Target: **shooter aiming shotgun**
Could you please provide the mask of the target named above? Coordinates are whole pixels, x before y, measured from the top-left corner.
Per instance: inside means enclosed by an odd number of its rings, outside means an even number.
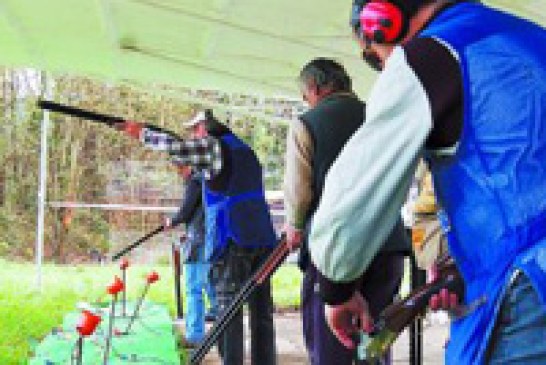
[[[39,100],[37,104],[42,109],[60,113],[100,123],[116,129],[120,125],[126,122],[127,120],[123,118],[91,111],[46,100]],[[112,256],[112,260],[117,260],[154,236],[166,230],[163,224],[136,241]],[[148,124],[145,124],[145,127],[150,130],[166,133],[174,138],[178,138],[175,134],[159,127]]]
[[[79,108],[65,105],[45,100],[40,100],[37,105],[43,109],[93,121],[104,124],[117,130],[117,126],[127,121],[126,119],[119,117],[86,110]],[[119,259],[151,238],[167,229],[164,225],[161,225],[118,252],[112,256],[112,260],[114,261]],[[182,318],[183,314],[182,303],[180,299],[180,251],[173,247],[173,253],[175,276],[175,290],[177,301],[177,312],[178,318]],[[145,127],[151,130],[166,133],[174,138],[178,138],[174,133],[150,124],[145,124]]]
[[[206,259],[213,262],[228,255],[240,246],[249,251],[248,255],[231,254],[229,264],[234,267],[246,263],[247,259],[251,265],[243,266],[247,276],[259,268],[259,261],[266,259],[265,253],[275,248],[277,242],[268,207],[264,196],[262,168],[256,155],[248,145],[234,134],[230,129],[215,118],[211,110],[207,109],[199,112],[189,121],[183,124],[191,129],[193,139],[184,139],[165,132],[155,133],[153,126],[133,121],[122,121],[121,117],[113,120],[115,128],[122,131],[132,138],[139,140],[151,149],[167,152],[175,158],[179,164],[192,166],[202,173],[206,181],[204,185],[205,207],[211,234],[211,244],[206,251]],[[251,334],[265,345],[253,352],[253,361],[260,361],[265,365],[273,365],[275,361],[274,339],[272,317],[268,312],[273,308],[269,284],[262,281],[266,278],[262,275],[256,279],[262,290],[253,291],[263,301],[268,303],[266,309],[257,307],[254,302],[250,304],[250,312],[261,318],[258,322],[258,328]],[[233,285],[244,288],[247,293],[242,295],[244,299],[258,284],[242,282],[241,278],[230,273],[234,270],[226,270],[219,279],[225,285]],[[236,355],[242,363],[244,354],[239,345],[242,341],[242,332],[234,332],[222,338],[226,348],[232,346],[237,347]],[[239,311],[228,315],[219,330],[213,332],[219,334],[225,330],[229,320],[242,326],[242,317],[238,315]],[[223,306],[229,307],[232,302],[239,302],[241,297],[229,292],[223,299]],[[274,264],[279,264],[288,252],[287,247],[281,247],[273,258]],[[102,116],[91,116],[95,119],[104,120]],[[266,270],[269,276],[274,268]]]

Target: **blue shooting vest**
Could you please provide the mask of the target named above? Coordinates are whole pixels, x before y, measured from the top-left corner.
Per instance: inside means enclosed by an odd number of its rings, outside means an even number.
[[[487,346],[504,293],[517,270],[528,276],[546,308],[546,31],[532,23],[476,3],[460,3],[444,10],[421,32],[420,37],[433,37],[448,45],[457,55],[460,61],[464,90],[464,127],[456,154],[448,157],[427,153],[438,199],[445,211],[449,227],[449,248],[464,278],[466,287],[465,302],[471,307],[477,303],[482,303],[466,316],[452,322],[451,338],[446,351],[446,364],[479,364],[484,362]]]
[[[230,132],[219,139],[227,149],[224,159],[229,158],[231,163],[231,172],[224,190],[220,191],[211,190],[205,182],[204,187],[206,226],[205,256],[208,261],[214,261],[222,256],[230,240],[238,246],[254,248],[265,247],[273,247],[276,243],[276,237],[268,207],[265,199],[262,178],[262,169],[254,153],[247,145]]]

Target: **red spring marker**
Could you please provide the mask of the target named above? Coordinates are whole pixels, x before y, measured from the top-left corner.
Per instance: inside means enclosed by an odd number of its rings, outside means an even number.
[[[101,317],[99,315],[95,314],[88,310],[83,310],[79,321],[77,325],[76,324],[76,329],[80,336],[85,337],[92,335],[101,321]]]
[[[115,276],[114,282],[107,287],[108,294],[112,295],[111,310],[110,309],[109,323],[104,352],[103,361],[103,365],[107,365],[108,364],[111,342],[112,335],[115,315],[115,307],[118,293],[122,291],[125,286],[123,281],[117,276]]]
[[[116,276],[113,283],[108,286],[107,289],[108,294],[112,295],[116,295],[121,291],[124,289],[124,284],[122,280],[117,276]]]
[[[89,310],[84,309],[81,316],[79,321],[76,326],[76,329],[80,336],[77,341],[76,346],[75,353],[72,354],[72,359],[75,360],[76,365],[82,365],[83,359],[83,341],[84,337],[87,337],[94,333],[97,327],[101,321],[101,317],[94,313]]]
[[[125,258],[121,260],[120,265],[120,269],[122,270],[126,270],[129,266],[129,261]]]
[[[129,266],[129,261],[125,258],[121,260],[120,264],[120,268],[122,272],[122,279],[124,284],[125,284],[122,295],[122,317],[125,317],[126,315],[127,292],[127,277],[126,273],[127,269]]]
[[[142,304],[145,297],[151,284],[152,284],[158,281],[160,277],[158,273],[154,271],[151,271],[146,277],[146,283],[143,291],[137,302],[137,304],[133,313],[130,319],[126,329],[123,334],[128,334],[134,322],[137,317]]]
[[[158,281],[160,277],[159,278],[159,274],[155,271],[153,271],[147,275],[146,280],[148,284],[152,284]]]

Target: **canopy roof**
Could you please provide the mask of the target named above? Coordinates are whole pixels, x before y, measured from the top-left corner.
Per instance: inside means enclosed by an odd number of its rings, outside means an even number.
[[[357,47],[352,40],[348,23],[351,1],[347,0],[135,0],[3,0],[0,6],[0,64],[7,66],[28,66],[59,73],[79,74],[115,82],[122,81],[163,84],[192,88],[271,96],[299,96],[295,78],[302,65],[314,57],[332,57],[346,65],[360,94],[366,93],[374,75],[362,64]],[[487,1],[546,24],[545,0]]]

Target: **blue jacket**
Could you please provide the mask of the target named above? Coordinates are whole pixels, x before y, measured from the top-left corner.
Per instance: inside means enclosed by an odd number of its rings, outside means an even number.
[[[252,149],[230,132],[220,138],[223,148],[224,163],[229,159],[230,170],[227,179],[221,190],[212,190],[209,183],[205,184],[205,194],[206,238],[205,255],[207,260],[213,261],[221,257],[230,241],[239,246],[256,248],[261,247],[273,247],[276,243],[276,237],[267,204],[265,200],[262,176],[262,169]]]
[[[460,61],[464,90],[464,119],[463,130],[456,154],[451,157],[428,156],[439,201],[445,211],[449,226],[449,246],[466,283],[465,303],[479,305],[470,314],[453,322],[446,358],[448,364],[482,364],[504,291],[516,269],[528,276],[546,307],[546,109],[546,31],[532,23],[476,3],[462,3],[447,8],[434,19],[421,34],[422,37],[433,37],[448,45],[457,55]]]
[[[204,259],[205,221],[204,214],[204,208],[202,202],[202,197],[203,193],[201,177],[194,175],[185,184],[184,192],[180,209],[172,218],[172,225],[176,226],[181,223],[187,224],[187,240],[182,246],[183,255],[185,262],[189,263],[196,262],[202,262]]]

